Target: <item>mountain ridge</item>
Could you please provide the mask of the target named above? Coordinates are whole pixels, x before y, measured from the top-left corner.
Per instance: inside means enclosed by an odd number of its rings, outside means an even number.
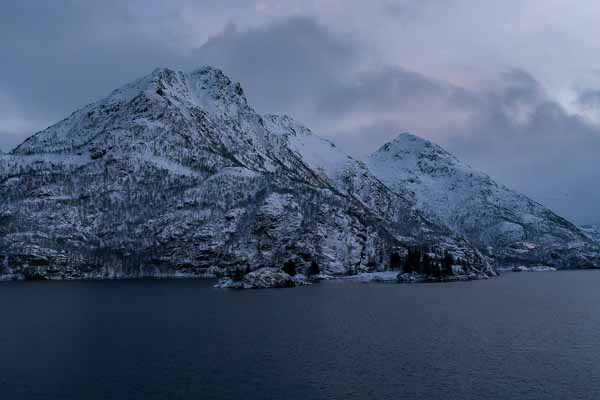
[[[240,269],[251,270],[294,262],[304,272],[316,261],[323,272],[336,275],[390,269],[393,256],[405,257],[415,247],[455,256],[457,274],[495,275],[494,264],[527,265],[547,264],[559,268],[598,267],[598,247],[583,232],[545,207],[476,171],[436,144],[408,133],[400,134],[364,161],[356,160],[288,115],[260,115],[249,105],[241,86],[214,67],[204,67],[189,73],[162,68],[117,89],[104,98],[79,109],[65,119],[31,136],[8,154],[0,154],[0,272],[0,277],[16,278],[87,279],[153,277],[209,277]]]
[[[288,116],[260,116],[248,104],[241,87],[217,69],[206,66],[189,74],[161,68],[110,93],[107,97],[78,110],[60,122],[30,137],[6,156],[0,157],[0,197],[6,200],[0,207],[0,265],[5,276],[20,277],[44,276],[53,279],[194,276],[210,276],[234,269],[255,269],[264,266],[279,266],[292,259],[302,270],[317,261],[325,273],[342,274],[388,268],[391,253],[405,254],[411,246],[424,246],[450,252],[465,263],[462,273],[495,274],[489,260],[463,238],[442,225],[429,222],[404,195],[389,190],[362,162],[353,159]]]

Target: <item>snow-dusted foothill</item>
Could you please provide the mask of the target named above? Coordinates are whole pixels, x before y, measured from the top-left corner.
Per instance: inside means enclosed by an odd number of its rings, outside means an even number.
[[[535,201],[496,182],[487,175],[473,169],[439,146],[427,140],[405,132],[382,147],[368,158],[367,163],[371,172],[391,189],[413,200],[417,208],[426,218],[449,227],[458,234],[463,235],[479,248],[482,252],[496,260],[502,265],[547,265],[554,268],[581,268],[600,267],[600,248],[588,236],[571,223]]]
[[[0,276],[53,279],[87,279],[153,277],[197,277],[222,276],[238,269],[256,271],[265,268],[281,268],[284,263],[294,261],[299,273],[307,273],[315,263],[323,276],[388,270],[391,254],[404,254],[410,247],[425,246],[453,254],[470,265],[462,274],[477,273],[495,274],[488,257],[444,224],[425,219],[408,193],[387,188],[362,162],[353,159],[288,116],[258,115],[247,102],[242,88],[217,69],[206,66],[189,74],[162,68],[113,92],[107,97],[76,111],[64,120],[30,137],[9,154],[0,155]]]

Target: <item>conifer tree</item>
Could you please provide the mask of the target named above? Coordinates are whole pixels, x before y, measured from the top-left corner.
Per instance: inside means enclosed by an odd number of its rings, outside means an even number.
[[[448,276],[452,276],[454,273],[452,267],[454,264],[454,258],[450,252],[446,251],[445,250],[444,256],[442,260],[442,270],[444,275]]]
[[[240,268],[236,268],[233,272],[231,279],[234,281],[238,282],[243,280],[245,274],[244,273],[244,269]]]
[[[296,265],[294,261],[292,260],[290,260],[285,262],[282,269],[283,271],[291,276],[297,275],[296,274]]]
[[[400,256],[397,252],[393,252],[390,256],[390,267],[392,270],[400,268],[402,264],[402,260]]]
[[[309,271],[309,275],[311,276],[318,275],[321,273],[320,270],[320,268],[316,260],[313,260],[311,263]]]
[[[411,247],[413,248],[409,248],[406,261],[406,272],[410,273],[415,272],[421,273],[421,255],[419,249],[415,247]]]
[[[434,273],[433,262],[431,258],[427,252],[425,252],[422,257],[421,265],[422,273],[425,275],[433,275]]]

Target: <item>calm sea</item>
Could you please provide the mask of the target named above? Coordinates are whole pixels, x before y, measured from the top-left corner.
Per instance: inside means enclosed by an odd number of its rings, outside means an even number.
[[[600,271],[513,273],[491,280],[443,284],[366,284],[338,281],[285,290],[232,291],[213,289],[208,281],[21,282],[0,284],[0,399],[303,399],[600,399]]]

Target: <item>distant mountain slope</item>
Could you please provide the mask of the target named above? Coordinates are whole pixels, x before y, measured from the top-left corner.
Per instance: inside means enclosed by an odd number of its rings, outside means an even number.
[[[582,232],[583,232],[589,237],[594,240],[598,242],[600,242],[600,225],[598,224],[589,224],[587,225],[583,225],[579,227]]]
[[[533,200],[504,186],[497,183],[485,174],[471,168],[440,147],[427,140],[405,133],[383,146],[368,158],[367,164],[372,173],[393,190],[406,195],[408,189],[417,207],[429,219],[448,226],[471,241],[503,263],[547,264],[562,268],[579,268],[600,266],[598,247],[574,225]]]
[[[155,276],[201,276],[230,268],[257,268],[263,266],[279,266],[291,259],[304,269],[316,260],[324,273],[342,274],[388,267],[390,255],[419,244],[450,251],[468,263],[465,272],[493,273],[486,259],[466,241],[442,224],[428,222],[415,208],[413,200],[390,190],[371,174],[364,164],[353,160],[288,117],[260,116],[248,104],[241,87],[215,68],[207,67],[188,74],[162,68],[111,93],[108,97],[78,110],[66,119],[30,137],[9,155],[0,155],[0,274],[6,277],[97,278]]]

